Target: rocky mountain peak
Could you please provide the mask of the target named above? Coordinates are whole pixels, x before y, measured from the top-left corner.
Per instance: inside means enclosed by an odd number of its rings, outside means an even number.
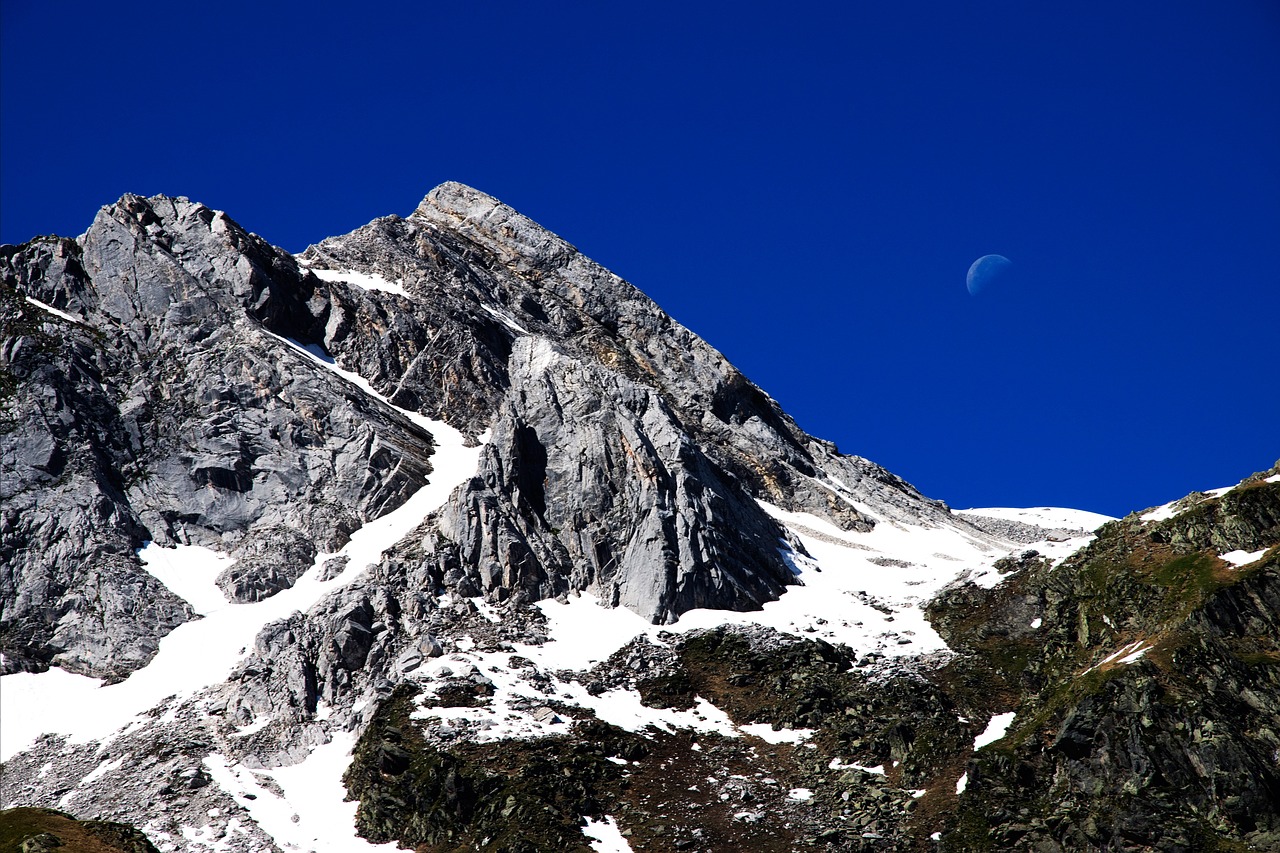
[[[577,250],[566,241],[497,199],[471,187],[457,182],[446,182],[429,192],[409,218],[453,230],[487,246],[500,250],[512,260],[518,259],[532,266],[540,266],[577,254]]]

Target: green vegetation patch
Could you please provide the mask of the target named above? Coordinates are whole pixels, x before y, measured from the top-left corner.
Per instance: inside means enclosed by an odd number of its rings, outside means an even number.
[[[95,820],[78,820],[68,814],[49,809],[33,808],[16,808],[0,811],[0,852],[44,853],[56,850],[60,853],[159,853],[142,832],[126,824]]]

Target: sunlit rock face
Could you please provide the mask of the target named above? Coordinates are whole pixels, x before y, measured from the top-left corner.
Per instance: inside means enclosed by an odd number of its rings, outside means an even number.
[[[243,230],[224,214],[185,199],[127,197],[101,211],[82,238],[41,240],[4,250],[9,430],[6,434],[5,638],[9,667],[57,664],[87,674],[118,677],[149,660],[162,636],[193,614],[142,569],[134,552],[146,541],[204,545],[235,553],[239,563],[221,582],[234,600],[257,601],[293,584],[320,551],[335,551],[359,525],[400,505],[430,474],[431,437],[395,409],[422,412],[476,436],[489,429],[495,439],[474,482],[447,511],[441,533],[456,544],[444,584],[491,595],[536,599],[584,588],[660,622],[694,607],[754,608],[777,597],[793,578],[777,549],[785,535],[752,498],[816,512],[851,530],[870,527],[853,500],[879,501],[908,513],[940,513],[898,478],[809,437],[717,353],[640,293],[525,217],[470,187],[449,183],[433,191],[407,220],[392,216],[310,248],[298,260]],[[362,393],[298,352],[292,341],[361,376],[394,406]]]

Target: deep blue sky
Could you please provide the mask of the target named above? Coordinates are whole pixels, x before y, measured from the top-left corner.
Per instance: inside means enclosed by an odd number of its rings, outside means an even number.
[[[0,241],[21,242],[38,233],[80,234],[99,207],[126,192],[183,194],[225,210],[247,227],[292,251],[389,213],[407,214],[433,185],[453,178],[491,193],[542,223],[636,285],[720,349],[812,432],[879,462],[954,506],[1061,504],[1119,515],[1265,469],[1280,456],[1280,13],[1274,0],[1123,2],[564,4],[502,3],[99,3],[4,0],[0,57]],[[973,298],[964,287],[969,263],[987,252],[1011,258],[1010,275]]]

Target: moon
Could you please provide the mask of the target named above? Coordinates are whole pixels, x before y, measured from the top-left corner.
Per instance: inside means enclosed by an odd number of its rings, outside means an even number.
[[[966,285],[970,294],[975,296],[990,284],[1001,277],[1013,263],[1007,258],[998,254],[987,254],[975,260],[969,269],[966,278]]]

